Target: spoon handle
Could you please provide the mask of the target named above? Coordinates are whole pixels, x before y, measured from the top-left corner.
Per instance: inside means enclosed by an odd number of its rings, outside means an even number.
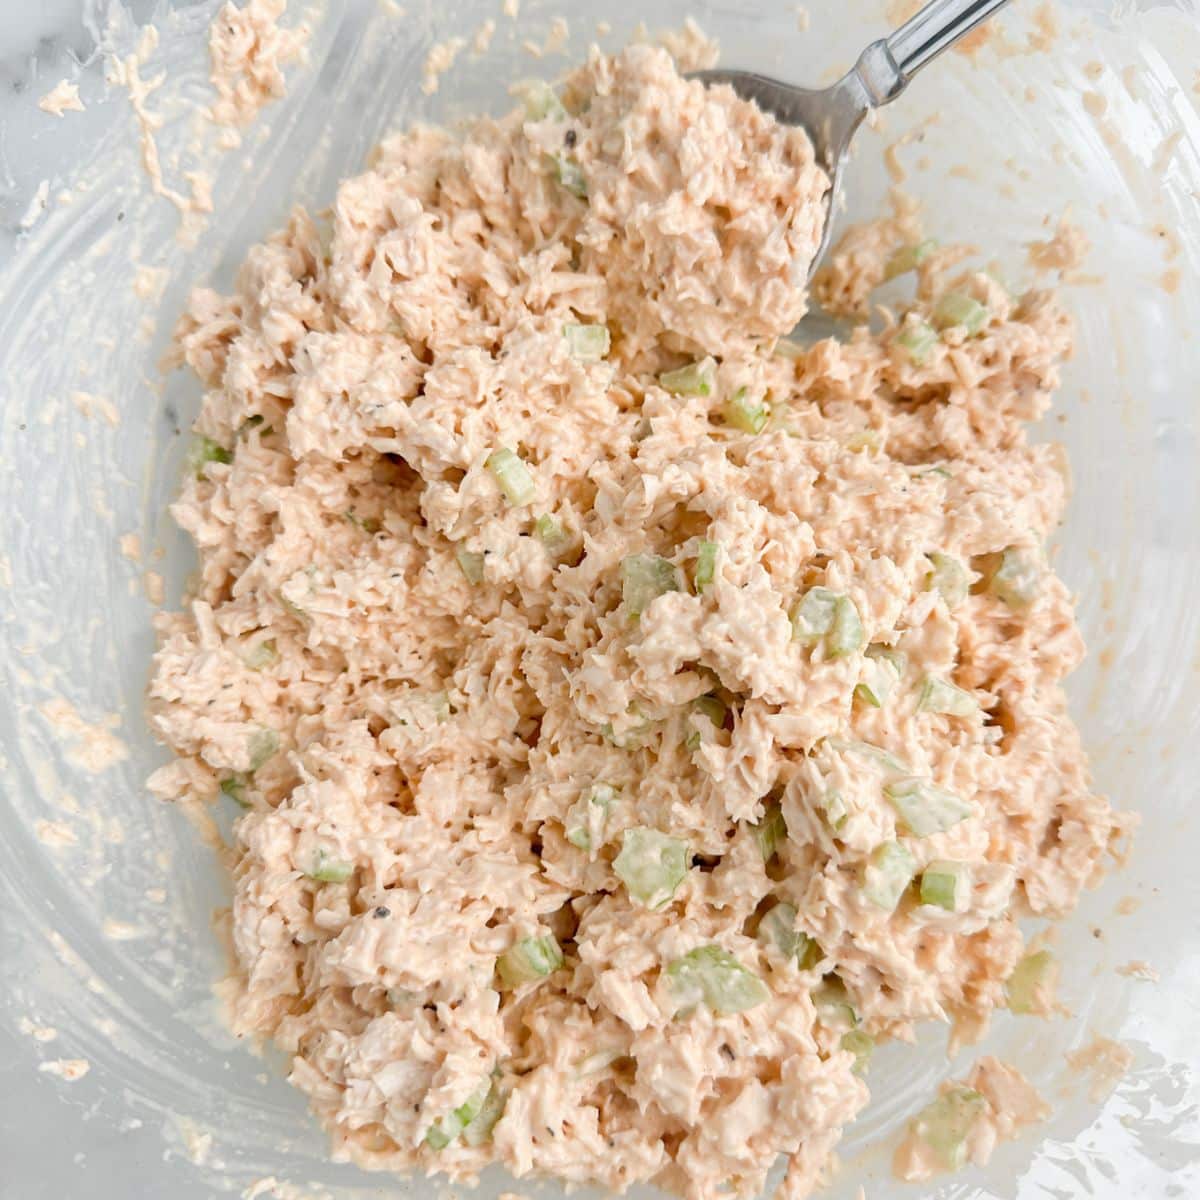
[[[865,50],[854,71],[865,90],[872,106],[886,103],[900,94],[918,71],[1006,4],[1009,0],[932,0],[887,38],[874,43]]]
[[[1008,0],[932,0],[887,39],[888,48],[905,82],[931,61],[1003,6]]]

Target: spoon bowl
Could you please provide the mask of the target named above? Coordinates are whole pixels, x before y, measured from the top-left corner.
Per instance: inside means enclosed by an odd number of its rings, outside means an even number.
[[[833,210],[839,196],[843,166],[852,138],[868,112],[897,98],[920,69],[1005,5],[1009,0],[933,0],[892,34],[867,45],[850,71],[829,88],[809,90],[748,71],[717,69],[694,72],[691,77],[709,84],[728,84],[740,98],[751,101],[782,123],[803,128],[812,143],[816,160],[829,177],[822,236],[807,272],[810,280],[829,246],[833,225]]]

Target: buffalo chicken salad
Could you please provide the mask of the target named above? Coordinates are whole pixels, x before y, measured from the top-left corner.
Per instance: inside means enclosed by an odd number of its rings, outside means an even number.
[[[1094,790],[1060,682],[1084,654],[1069,595],[1044,550],[1068,497],[1060,451],[1026,435],[1052,401],[1071,326],[1050,292],[1014,294],[958,251],[923,239],[912,211],[848,235],[816,285],[825,305],[855,312],[884,280],[911,280],[908,298],[838,341],[794,342],[829,185],[807,138],[721,88],[683,78],[667,51],[643,44],[591,57],[558,88],[529,83],[510,115],[393,134],[322,216],[301,211],[246,258],[230,295],[198,288],[177,331],[177,356],[204,388],[192,453],[173,517],[195,542],[200,563],[181,611],[160,616],[149,719],[177,757],[151,779],[155,794],[239,805],[233,848],[231,1018],[238,1033],[275,1043],[340,1155],[375,1168],[473,1179],[486,1165],[619,1191],[643,1181],[698,1200],[756,1194],[781,1155],[788,1200],[810,1194],[844,1128],[867,1103],[871,1050],[934,1019],[974,1041],[996,1007],[1035,1012],[1052,1005],[1053,956],[1026,943],[1018,919],[1067,914],[1129,825]],[[993,1063],[977,1085],[943,1095],[914,1130],[929,1159],[953,1167],[1022,1084]]]

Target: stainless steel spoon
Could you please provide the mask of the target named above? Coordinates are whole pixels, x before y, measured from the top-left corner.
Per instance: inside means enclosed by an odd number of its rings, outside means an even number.
[[[833,86],[817,90],[788,85],[750,72],[718,69],[697,72],[692,76],[708,83],[728,83],[740,97],[752,101],[784,123],[804,127],[812,142],[817,159],[829,176],[831,186],[825,197],[826,215],[822,237],[809,270],[810,278],[829,245],[844,160],[852,137],[868,112],[897,98],[918,71],[1003,6],[1009,0],[933,0],[887,38],[872,42],[862,53],[853,68]]]

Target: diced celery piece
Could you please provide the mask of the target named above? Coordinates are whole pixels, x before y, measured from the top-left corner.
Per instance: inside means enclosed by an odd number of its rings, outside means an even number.
[[[793,958],[798,948],[801,935],[794,926],[798,914],[795,906],[786,902],[778,902],[764,913],[758,926],[757,937],[761,944],[776,947],[785,958]]]
[[[447,1147],[461,1132],[462,1126],[455,1113],[452,1113],[427,1130],[425,1138],[426,1143],[435,1151],[439,1151]]]
[[[925,364],[931,352],[938,342],[938,335],[926,321],[918,320],[905,323],[894,342],[907,352],[909,358],[914,365],[921,366]]]
[[[900,664],[905,656],[896,652],[869,647],[863,661],[861,680],[855,687],[855,697],[871,707],[880,708],[888,700],[898,684],[904,669]]]
[[[951,912],[961,911],[966,905],[969,898],[971,883],[970,869],[967,864],[943,860],[937,860],[929,864],[920,875],[920,899],[922,904],[939,907]]]
[[[187,456],[187,465],[198,480],[204,478],[207,465],[211,463],[229,464],[234,460],[231,452],[209,437],[202,435],[195,435]]]
[[[553,557],[558,557],[566,549],[570,539],[561,524],[552,515],[544,514],[537,518],[535,525],[535,533],[549,554]]]
[[[964,327],[968,335],[974,335],[982,329],[988,318],[988,310],[981,303],[961,292],[949,292],[940,297],[934,307],[932,314],[934,324],[939,330],[957,326]]]
[[[220,782],[220,791],[244,809],[250,808],[251,804],[245,793],[247,781],[244,775],[234,773]]]
[[[723,728],[727,714],[727,707],[717,696],[707,695],[697,698],[693,703],[694,711],[706,717],[717,728]],[[689,752],[694,752],[702,743],[704,739],[699,729],[694,727],[685,742],[686,748]]]
[[[810,645],[823,641],[829,658],[843,657],[860,649],[864,640],[864,631],[857,608],[849,597],[822,587],[813,587],[807,591],[792,611],[791,618],[794,639]]]
[[[624,884],[631,898],[647,908],[658,909],[668,904],[687,874],[690,855],[687,842],[656,830],[638,826],[624,831],[621,851],[613,862],[614,871]]]
[[[307,877],[315,881],[325,883],[342,883],[347,881],[354,872],[354,864],[332,858],[324,849],[319,849],[308,869],[304,872]]]
[[[834,973],[826,976],[812,992],[812,1000],[820,1022],[832,1029],[850,1030],[858,1026],[858,1017],[842,979]]]
[[[708,397],[712,394],[716,381],[716,364],[710,357],[661,374],[658,381],[662,388],[672,394],[679,395]]]
[[[621,563],[622,597],[627,614],[631,619],[639,617],[651,603],[661,595],[680,590],[679,574],[675,566],[668,560],[659,556],[639,554],[626,557]]]
[[[921,242],[900,247],[888,259],[885,267],[884,280],[888,281],[915,269],[937,248],[938,243],[933,239],[926,239]]]
[[[871,903],[889,911],[894,910],[915,872],[916,864],[910,852],[900,842],[890,841],[876,847],[865,866],[862,885],[864,894]]]
[[[947,606],[952,609],[962,602],[969,593],[970,577],[966,566],[955,557],[936,551],[926,555],[933,566],[926,578],[927,587],[935,588],[941,595]]]
[[[875,1041],[873,1037],[863,1031],[855,1029],[843,1034],[840,1044],[841,1048],[850,1052],[855,1056],[855,1063],[852,1069],[856,1074],[863,1075],[867,1070],[875,1048]]]
[[[908,659],[904,652],[886,645],[874,644],[867,647],[865,653],[868,657],[885,662],[891,666],[898,677],[903,677],[907,669]]]
[[[791,618],[794,638],[807,644],[813,644],[822,640],[832,631],[836,618],[838,594],[826,588],[818,586],[809,589],[792,611]]]
[[[776,947],[784,958],[795,960],[801,971],[810,969],[823,959],[824,955],[817,941],[796,928],[797,909],[788,902],[778,902],[762,916],[756,936],[762,944]]]
[[[693,703],[696,710],[702,713],[717,727],[723,727],[727,716],[727,707],[718,697],[711,695],[706,695],[697,698]]]
[[[557,941],[552,934],[522,939],[499,956],[496,963],[496,969],[502,986],[510,990],[522,984],[539,980],[549,975],[563,964],[563,956]]]
[[[904,828],[915,837],[925,837],[948,830],[972,815],[972,807],[955,794],[927,780],[911,777],[886,783],[884,787],[885,794],[895,809]]]
[[[920,711],[964,717],[974,716],[979,710],[979,704],[973,695],[951,683],[929,675],[922,683],[918,705]]]
[[[477,585],[483,581],[484,575],[484,554],[480,552],[473,552],[461,548],[456,551],[456,560],[464,576],[470,584]]]
[[[279,661],[280,656],[274,639],[268,639],[259,642],[246,650],[242,655],[242,661],[250,670],[262,670]]]
[[[836,832],[844,826],[849,816],[849,810],[844,798],[840,792],[835,789],[827,792],[818,800],[817,804],[830,827]]]
[[[761,1004],[769,998],[769,990],[760,978],[741,964],[732,954],[714,943],[693,949],[669,965],[666,972],[680,1008],[689,1009],[702,1002],[716,1013],[724,1015],[739,1013]]]
[[[1037,596],[1044,571],[1044,560],[1040,551],[1033,548],[1011,547],[1002,552],[1000,563],[987,585],[992,593],[1014,609],[1027,608]]]
[[[719,547],[718,543],[712,541],[704,540],[699,544],[694,575],[694,587],[697,594],[703,593],[714,581]]]
[[[588,192],[587,180],[582,168],[576,160],[564,154],[552,155],[558,182],[568,191],[582,199],[586,199]]]
[[[600,732],[604,739],[619,749],[633,751],[645,746],[654,728],[654,722],[644,718],[618,734],[615,730],[611,722],[605,722],[601,727]],[[639,715],[635,706],[631,706],[631,715]]]
[[[248,742],[249,769],[251,773],[255,772],[277,753],[280,743],[279,735],[273,730],[263,728],[250,735]]]
[[[568,114],[557,95],[547,82],[540,80],[530,80],[513,89],[520,94],[524,105],[527,119],[534,122],[549,119],[557,121],[566,119]]]
[[[602,361],[610,351],[610,332],[606,325],[598,324],[569,323],[564,325],[563,330],[571,355],[578,361],[586,363],[594,363]]]
[[[481,1107],[462,1132],[462,1138],[465,1143],[472,1146],[479,1146],[491,1140],[494,1128],[504,1113],[508,1096],[500,1086],[497,1080],[493,1080]]]
[[[425,1140],[435,1150],[442,1150],[457,1138],[482,1112],[490,1091],[490,1083],[486,1083],[461,1105],[428,1129]]]
[[[749,399],[747,387],[740,387],[725,403],[723,413],[725,423],[731,427],[748,434],[757,434],[765,427],[769,414],[766,404],[756,403]]]
[[[1049,950],[1043,949],[1025,955],[1018,963],[1007,982],[1008,1007],[1012,1012],[1020,1014],[1045,1014],[1053,1010],[1055,990],[1058,976],[1058,964]]]
[[[844,657],[861,649],[865,640],[864,630],[857,607],[849,597],[844,595],[838,597],[835,607],[834,624],[826,640],[827,652],[831,658]]]
[[[386,990],[385,995],[388,1005],[395,1010],[404,1011],[411,1009],[420,998],[420,993],[407,988],[397,987],[391,987]]]
[[[510,449],[502,447],[492,453],[486,461],[486,467],[491,472],[509,503],[517,507],[529,504],[536,496],[536,488],[532,477],[525,463]]]
[[[750,826],[757,843],[764,862],[769,862],[776,854],[780,845],[787,840],[788,832],[780,806],[774,802],[766,805],[763,818]]]
[[[866,759],[879,768],[887,775],[897,777],[907,777],[912,774],[911,767],[894,755],[880,747],[864,741],[854,740],[849,741],[837,738],[829,738],[828,743],[831,749],[844,754],[848,753]]]
[[[978,1091],[957,1085],[940,1096],[914,1118],[912,1128],[916,1137],[928,1146],[941,1166],[949,1171],[957,1170],[965,1164],[967,1155],[967,1140],[976,1122],[985,1113],[986,1101]]]
[[[603,844],[605,826],[610,808],[617,798],[617,790],[607,783],[598,783],[587,789],[566,814],[566,839],[579,849],[589,852]]]
[[[798,935],[801,939],[797,947],[795,955],[800,970],[810,970],[825,959],[825,954],[818,942],[807,934],[802,933]]]

